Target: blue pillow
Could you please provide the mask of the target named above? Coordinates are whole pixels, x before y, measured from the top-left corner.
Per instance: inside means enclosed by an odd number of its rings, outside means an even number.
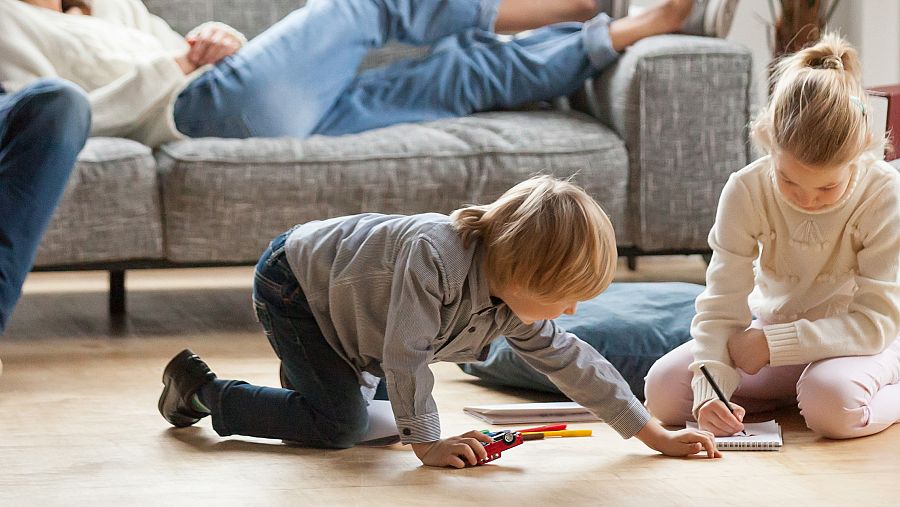
[[[614,283],[603,293],[592,300],[579,304],[576,315],[565,315],[555,320],[560,326],[595,348],[618,369],[639,399],[644,400],[644,378],[653,363],[668,352],[690,339],[690,323],[695,314],[694,301],[704,288],[700,285],[684,283]],[[459,365],[463,370],[490,383],[556,393],[560,392],[546,376],[533,369],[511,349],[502,336],[492,343],[486,361]]]

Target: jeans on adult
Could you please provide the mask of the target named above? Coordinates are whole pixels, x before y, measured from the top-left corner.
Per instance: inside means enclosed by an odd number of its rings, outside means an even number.
[[[368,428],[367,403],[361,392],[357,374],[325,340],[310,310],[309,305],[285,258],[284,249],[286,233],[272,241],[257,265],[254,281],[253,296],[257,314],[271,345],[282,362],[285,374],[294,390],[250,385],[244,381],[218,379],[201,388],[200,399],[210,409],[214,429],[221,437],[234,434],[288,440],[310,447],[347,448],[361,441]]]
[[[602,13],[587,23],[564,23],[545,27],[514,38],[492,33],[499,0],[451,0],[444,2],[425,2],[414,0],[314,0],[259,35],[233,56],[227,57],[188,85],[175,102],[174,114],[178,130],[191,137],[307,137],[314,134],[335,135],[358,132],[398,123],[452,117],[557,97],[574,91],[583,81],[618,58],[608,36],[609,17]],[[392,40],[434,47],[423,60],[405,60],[383,68],[366,71],[357,76],[357,69],[367,52]]]
[[[0,94],[0,334],[5,327],[21,292],[21,287],[27,274],[31,270],[39,243],[64,190],[77,155],[83,147],[89,134],[91,121],[89,104],[83,92],[74,85],[59,79],[41,79],[12,94]]]

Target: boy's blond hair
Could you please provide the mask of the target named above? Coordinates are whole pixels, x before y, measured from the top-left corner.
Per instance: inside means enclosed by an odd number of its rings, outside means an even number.
[[[451,215],[455,228],[467,246],[476,239],[481,240],[485,248],[485,268],[492,284],[498,287],[515,288],[543,302],[557,302],[571,299],[581,301],[593,298],[607,288],[614,276],[617,257],[614,229],[605,212],[583,189],[571,183],[548,176],[538,176],[515,185],[493,203],[481,206],[471,206],[454,211]]]
[[[759,147],[769,153],[775,150],[784,151],[800,162],[813,166],[834,166],[850,162],[869,150],[884,149],[884,139],[875,139],[868,125],[866,93],[860,81],[860,64],[858,54],[848,42],[835,33],[826,33],[816,44],[781,59],[777,64],[771,78],[772,92],[769,102],[751,125],[751,135]]]

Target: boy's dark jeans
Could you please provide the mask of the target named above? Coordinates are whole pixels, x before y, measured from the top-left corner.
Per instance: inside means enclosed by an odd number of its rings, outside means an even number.
[[[253,289],[253,298],[257,315],[274,350],[282,362],[286,376],[295,390],[257,386],[234,380],[216,380],[202,390],[201,399],[211,410],[214,428],[221,437],[234,434],[294,441],[305,446],[333,448],[350,448],[361,440],[368,428],[367,403],[361,393],[357,374],[326,341],[310,311],[309,305],[285,258],[284,244],[290,231],[274,239],[257,263]]]

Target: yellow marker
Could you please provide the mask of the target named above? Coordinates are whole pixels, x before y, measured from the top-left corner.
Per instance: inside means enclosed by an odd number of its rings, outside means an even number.
[[[522,435],[537,434],[541,434],[545,437],[577,437],[592,436],[592,430],[586,429],[588,430],[568,430],[552,431],[538,432],[529,433],[527,432]]]

